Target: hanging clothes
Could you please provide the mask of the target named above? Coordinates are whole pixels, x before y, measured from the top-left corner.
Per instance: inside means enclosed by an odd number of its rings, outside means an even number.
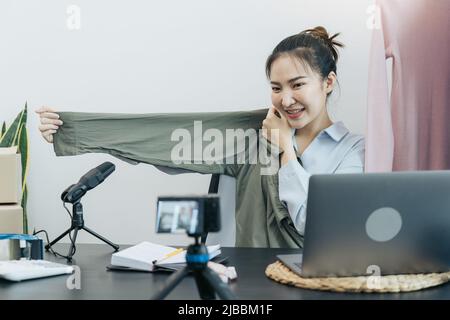
[[[375,172],[409,170],[429,170],[450,169],[450,8],[450,0],[376,0],[375,4],[380,13],[379,20],[375,19],[375,27],[373,31],[369,67],[369,77],[365,167],[366,172]],[[392,85],[390,98],[388,92],[386,59],[392,58]]]

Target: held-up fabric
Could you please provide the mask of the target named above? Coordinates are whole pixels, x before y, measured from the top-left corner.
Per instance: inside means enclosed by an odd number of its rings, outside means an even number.
[[[450,0],[376,0],[375,5],[375,16],[369,66],[369,75],[366,154],[366,172],[374,172],[406,170],[441,170],[450,169],[450,127],[448,123],[450,116]],[[392,57],[392,86],[390,97],[385,60]]]
[[[278,175],[261,175],[262,164],[239,164],[235,161],[230,163],[207,163],[203,161],[197,151],[201,149],[204,137],[209,129],[226,136],[226,129],[259,129],[267,113],[267,109],[249,112],[188,113],[166,114],[117,114],[95,113],[60,112],[59,116],[64,123],[54,136],[54,149],[57,156],[66,156],[90,153],[106,153],[133,164],[145,163],[162,167],[174,168],[207,174],[215,173],[228,175],[236,178],[236,246],[245,247],[285,247],[294,248],[303,246],[303,238],[296,230],[287,210],[278,198]],[[182,139],[176,139],[183,135],[187,138],[189,132],[192,144],[190,159],[196,160],[189,163],[174,163],[173,157],[179,155],[176,149]],[[240,141],[223,141],[225,145],[242,143],[241,139],[236,139]]]
[[[228,175],[236,178],[236,247],[278,247],[297,248],[303,246],[303,237],[295,227],[287,208],[279,199],[278,167],[273,174],[261,174],[268,164],[260,161],[250,163],[248,153],[244,150],[244,164],[236,158],[243,151],[233,147],[231,154],[224,152],[222,161],[209,162],[202,158],[202,150],[211,143],[213,134],[224,139],[223,143],[228,151],[229,145],[242,145],[243,140],[249,139],[243,134],[232,140],[226,139],[228,130],[240,130],[244,132],[251,130],[259,130],[267,113],[267,109],[251,111],[203,113],[149,114],[117,114],[95,113],[59,112],[60,118],[64,123],[54,136],[54,149],[57,156],[68,156],[89,153],[106,153],[133,164],[145,163],[161,167],[172,168],[207,174],[215,173]],[[190,138],[191,161],[173,161],[174,157],[179,155],[180,137]],[[258,134],[257,144],[263,145],[268,142]],[[355,146],[348,146],[349,153]],[[246,148],[251,144],[245,143]],[[279,160],[279,151],[276,155]]]
[[[364,157],[365,145],[363,136],[350,133],[342,122],[336,122],[319,133],[305,150],[300,155],[295,134],[295,129],[293,129],[293,145],[297,153],[298,161],[292,160],[280,168],[279,173],[279,199],[285,204],[297,230],[303,236],[305,228],[309,179],[312,174],[329,173],[362,173],[364,170]]]

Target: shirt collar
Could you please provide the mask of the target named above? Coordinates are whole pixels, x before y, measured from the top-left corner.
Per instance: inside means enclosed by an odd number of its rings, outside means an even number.
[[[339,142],[349,131],[345,126],[342,121],[339,121],[334,123],[330,126],[323,130],[318,134],[316,138],[321,136],[322,135],[326,134],[332,139],[336,142]],[[294,143],[294,148],[297,152],[298,151],[298,147],[296,142],[295,135],[296,129],[292,128],[292,136]]]
[[[339,142],[349,131],[341,121],[339,121],[332,124],[332,125],[325,129],[319,134],[327,133],[334,141]]]

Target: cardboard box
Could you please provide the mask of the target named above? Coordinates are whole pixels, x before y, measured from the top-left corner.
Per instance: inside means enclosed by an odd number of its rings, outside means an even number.
[[[20,154],[15,153],[17,148],[0,148],[0,204],[6,204],[21,203],[22,195],[22,182],[21,184],[22,177],[21,158]]]
[[[0,205],[0,233],[23,233],[23,208],[19,205],[16,204],[12,205]]]

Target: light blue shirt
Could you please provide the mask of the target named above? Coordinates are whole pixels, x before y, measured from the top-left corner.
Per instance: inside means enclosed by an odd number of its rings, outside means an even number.
[[[293,144],[299,161],[291,160],[279,169],[279,196],[282,203],[286,206],[294,224],[298,231],[303,235],[305,226],[306,216],[307,198],[309,179],[312,174],[349,173],[362,173],[364,169],[364,155],[365,145],[363,136],[350,133],[342,122],[336,122],[319,133],[299,157],[298,152],[298,148],[295,136],[295,129],[293,129]]]

